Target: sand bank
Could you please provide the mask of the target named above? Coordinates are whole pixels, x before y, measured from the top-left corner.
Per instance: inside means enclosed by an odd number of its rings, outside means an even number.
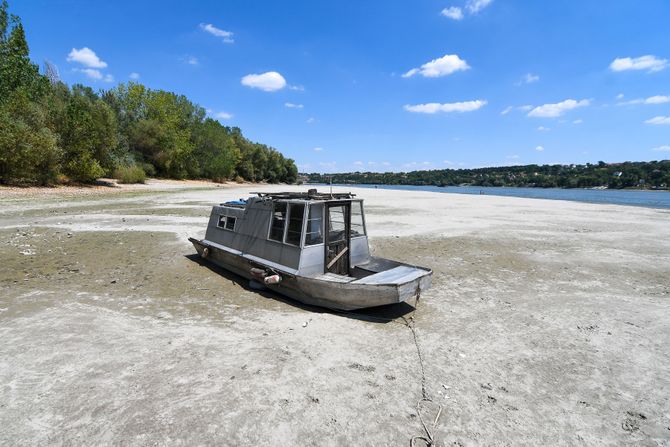
[[[670,214],[667,210],[500,197],[362,189],[350,189],[366,199],[369,235],[374,253],[434,268],[434,288],[425,292],[414,315],[409,306],[373,312],[374,317],[390,317],[392,321],[341,316],[301,306],[274,295],[250,290],[242,280],[199,263],[186,237],[203,235],[211,204],[243,196],[259,187],[168,186],[119,194],[33,194],[24,196],[0,193],[0,338],[0,444],[75,443],[281,445],[405,445],[412,436],[423,434],[415,405],[421,396],[421,375],[413,336],[398,316],[413,317],[425,365],[426,391],[443,409],[436,432],[440,445],[597,444],[664,445],[670,438]],[[288,189],[263,185],[264,190]]]

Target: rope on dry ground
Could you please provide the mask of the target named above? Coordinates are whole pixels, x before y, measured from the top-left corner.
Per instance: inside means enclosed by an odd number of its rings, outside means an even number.
[[[414,344],[415,345],[421,373],[421,392],[422,396],[416,405],[417,414],[422,425],[425,435],[421,436],[415,436],[410,439],[410,447],[416,447],[416,441],[423,441],[427,447],[431,447],[436,445],[434,431],[437,425],[443,409],[442,405],[437,404],[437,413],[430,429],[424,420],[422,412],[425,408],[424,402],[435,403],[430,397],[426,388],[426,377],[424,365],[424,359],[421,350],[415,326],[414,316],[418,310],[421,288],[417,285],[415,306],[410,317],[406,318],[403,316],[399,317],[403,320],[403,325],[409,328],[412,333]],[[355,312],[331,310],[331,312],[346,315],[358,316],[376,320],[389,322],[398,323],[395,319],[383,317],[378,317]]]
[[[425,433],[425,436],[415,436],[410,439],[410,447],[415,447],[418,440],[422,441],[429,447],[436,445],[436,442],[433,431],[437,426],[443,407],[442,405],[437,404],[438,410],[430,430],[423,419],[422,410],[422,402],[435,403],[429,396],[426,387],[426,377],[424,365],[424,359],[421,350],[415,326],[415,322],[414,315],[417,313],[421,290],[419,285],[417,285],[415,308],[411,315],[408,319],[401,317],[407,327],[411,330],[418,357],[421,374],[421,389],[422,397],[417,403],[416,407],[419,418]]]

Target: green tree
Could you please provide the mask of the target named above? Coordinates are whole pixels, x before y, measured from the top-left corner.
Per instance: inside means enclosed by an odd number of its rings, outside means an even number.
[[[48,128],[44,109],[31,100],[28,93],[20,89],[11,94],[0,106],[0,172],[0,183],[39,184],[45,185],[55,182],[61,153],[57,143],[59,137]]]
[[[66,110],[66,118],[61,133],[61,143],[64,150],[63,171],[71,179],[85,182],[93,180],[113,170],[112,152],[117,143],[116,134],[116,119],[110,107],[95,95],[90,88],[79,85],[75,85],[72,90]]]
[[[42,96],[48,87],[48,80],[39,74],[39,67],[31,62],[29,56],[29,48],[25,36],[25,32],[19,17],[9,14],[7,1],[3,0],[0,4],[0,101],[9,97],[10,93],[22,87],[32,100]]]

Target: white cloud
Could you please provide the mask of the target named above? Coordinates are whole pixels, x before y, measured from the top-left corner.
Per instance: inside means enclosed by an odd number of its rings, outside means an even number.
[[[539,152],[540,152],[544,151],[544,147],[542,146],[538,146],[534,149]]]
[[[670,102],[670,96],[657,95],[645,99],[645,104],[661,104]]]
[[[311,124],[317,121],[316,120],[314,117],[311,117],[306,120],[307,125],[308,124]]]
[[[659,146],[652,149],[653,151],[666,152],[670,152],[670,145],[661,145],[663,146]]]
[[[571,122],[574,124],[582,124],[583,122],[583,120],[581,119],[577,119]]]
[[[508,159],[518,159],[520,158],[519,155],[515,154],[513,155],[509,155],[505,157]]]
[[[83,73],[88,77],[95,80],[100,80],[104,79],[102,74],[99,70],[90,68],[84,68],[86,69],[81,69],[76,71],[80,71]]]
[[[234,43],[233,36],[232,32],[220,29],[211,24],[204,24],[202,23],[198,26],[203,30],[217,37],[221,37],[225,43]]]
[[[484,100],[474,100],[470,101],[451,103],[431,103],[412,105],[404,105],[404,110],[415,113],[422,113],[433,114],[439,112],[443,112],[447,113],[452,112],[465,112],[474,111],[482,107],[488,103]]]
[[[455,163],[449,160],[444,160],[443,163],[447,165],[452,165]]]
[[[106,82],[110,83],[114,82],[114,77],[110,74],[108,74],[104,76],[104,82]]]
[[[214,113],[214,117],[220,120],[227,120],[233,118],[233,115],[229,113],[222,111],[215,114]]]
[[[445,8],[441,11],[441,15],[450,18],[454,20],[459,20],[463,19],[463,13],[460,7],[452,7],[454,6]]]
[[[324,151],[323,150],[323,148],[321,147],[317,147],[313,148],[313,151],[318,152]]]
[[[479,12],[483,9],[485,8],[493,2],[493,0],[469,0],[466,4],[466,8],[471,14],[475,14]]]
[[[67,62],[76,62],[81,64],[87,67],[100,69],[101,68],[107,68],[107,63],[103,61],[97,56],[95,52],[87,47],[83,47],[85,48],[77,49],[73,48],[67,57]]]
[[[518,107],[518,109],[522,111],[528,111],[532,109],[534,107],[531,105],[523,105]]]
[[[657,116],[643,122],[646,124],[659,125],[670,125],[670,116]]]
[[[628,57],[624,58],[617,58],[610,64],[609,68],[613,71],[617,72],[629,70],[647,70],[650,72],[656,72],[662,70],[668,66],[668,60],[664,59],[660,59],[653,55],[644,55],[644,56],[633,58]]]
[[[298,104],[287,102],[283,105],[286,107],[289,108],[302,109],[304,106],[302,104]]]
[[[617,105],[623,105],[644,104],[662,104],[670,102],[670,96],[659,95],[655,95],[644,99],[640,98],[618,103]]]
[[[364,163],[361,161],[355,161],[352,163],[356,166],[363,166]]]
[[[540,77],[531,73],[526,73],[523,77],[519,82],[515,83],[515,85],[520,86],[520,85],[533,83],[539,81]]]
[[[193,56],[187,56],[181,60],[190,65],[198,65],[199,63],[199,61],[197,57]]]
[[[550,128],[542,126],[540,126],[536,129],[539,131],[549,131],[550,129]]]
[[[303,91],[305,90],[304,86],[300,85],[289,85],[288,88],[290,90],[299,91]]]
[[[260,74],[251,74],[244,76],[241,80],[242,85],[258,89],[269,92],[280,90],[286,86],[286,81],[280,73],[273,71]]]
[[[505,115],[512,111],[515,108],[512,106],[507,106],[502,112],[501,110],[501,115]]]
[[[129,76],[130,79],[136,80],[140,79],[140,74],[136,72],[131,72]]]
[[[586,99],[578,101],[572,99],[568,99],[558,103],[550,104],[546,104],[536,107],[529,112],[527,116],[534,117],[557,117],[563,115],[565,112],[576,108],[588,106],[591,101]]]
[[[617,99],[621,99],[625,96],[624,95],[623,93],[619,93],[616,97]]]
[[[447,55],[424,64],[419,68],[413,68],[401,76],[407,78],[416,74],[420,74],[425,77],[440,77],[448,75],[458,71],[463,71],[469,69],[470,67],[465,60],[460,59],[459,55]]]

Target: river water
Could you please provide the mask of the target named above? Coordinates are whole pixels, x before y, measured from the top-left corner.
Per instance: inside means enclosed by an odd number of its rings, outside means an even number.
[[[441,193],[478,194],[559,200],[637,206],[657,208],[670,208],[670,191],[621,190],[578,189],[505,187],[449,186],[445,187],[429,186],[397,185],[373,185],[358,184],[354,185],[332,185],[340,187],[355,187],[437,192]],[[323,188],[330,185],[317,185]]]

